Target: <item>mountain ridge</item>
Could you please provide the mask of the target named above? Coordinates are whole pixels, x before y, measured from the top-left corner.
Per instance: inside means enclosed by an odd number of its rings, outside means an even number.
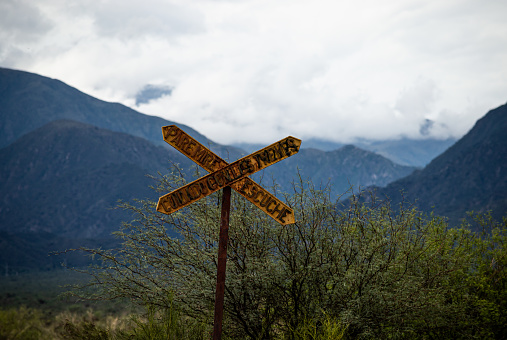
[[[147,174],[156,175],[157,171],[166,172],[170,166],[168,159],[179,164],[183,167],[189,167],[192,162],[175,151],[154,145],[142,138],[98,128],[87,124],[66,120],[59,120],[47,124],[25,135],[12,144],[0,150],[0,192],[4,193],[0,207],[0,226],[7,231],[41,231],[54,233],[66,237],[90,237],[107,236],[118,227],[125,216],[109,209],[114,207],[118,199],[127,200],[146,197],[156,200],[156,194],[148,188],[153,182],[146,177]]]
[[[108,129],[112,131],[123,132],[146,139],[157,145],[168,146],[162,141],[160,127],[175,123],[159,117],[146,115],[121,104],[102,101],[78,90],[59,80],[24,71],[5,68],[0,67],[0,148],[11,143],[22,135],[53,120],[66,119],[77,121]],[[377,153],[399,164],[419,167],[425,165],[428,160],[447,147],[451,142],[402,141],[377,141],[377,142],[366,141],[354,143],[357,147]],[[221,156],[228,159],[236,159],[245,154],[258,150],[265,145],[260,145],[244,143],[229,145],[222,145],[211,140],[189,126],[179,124],[177,125],[204,145],[209,147]],[[344,145],[328,141],[321,141],[314,139],[309,139],[303,144],[303,148],[312,147],[327,151],[332,151]]]
[[[175,123],[162,118],[143,114],[121,104],[102,101],[78,90],[60,81],[24,71],[14,70],[0,67],[0,147],[6,146],[24,134],[55,120],[65,119],[77,121],[113,131],[126,133],[149,140],[156,145],[169,146],[162,140],[161,127]],[[224,146],[214,142],[190,127],[182,124],[177,124],[190,135],[205,145],[210,147],[216,152],[225,156],[237,157],[244,152],[231,146]]]
[[[340,196],[350,190],[373,185],[384,186],[394,180],[408,175],[414,171],[414,167],[399,165],[384,157],[369,151],[361,149],[353,145],[346,145],[336,150],[326,152],[321,150],[309,148],[300,150],[298,156],[287,159],[264,170],[263,176],[268,178],[275,177],[282,190],[289,191],[292,185],[291,181],[298,172],[304,180],[311,179],[315,186],[326,186],[329,182],[332,196]]]
[[[363,139],[350,143],[341,143],[328,140],[323,140],[316,138],[311,138],[304,141],[301,147],[305,149],[311,148],[329,152],[337,150],[346,145],[353,145],[361,149],[375,153],[384,157],[400,165],[416,167],[422,168],[427,165],[430,161],[443,152],[455,143],[456,139],[452,138],[442,139],[412,139],[406,138],[382,140],[369,140]],[[248,152],[252,152],[264,147],[260,144],[245,143],[234,143],[233,145]]]
[[[460,219],[465,217],[465,211],[473,211],[483,213],[491,210],[493,217],[499,220],[507,213],[507,146],[507,103],[490,111],[478,121],[469,132],[446,151],[437,157],[422,170],[418,170],[406,177],[394,181],[383,188],[375,188],[376,194],[382,198],[388,197],[395,204],[405,200],[415,203],[417,207],[426,212],[434,212],[439,215],[448,217],[453,224],[458,224]]]

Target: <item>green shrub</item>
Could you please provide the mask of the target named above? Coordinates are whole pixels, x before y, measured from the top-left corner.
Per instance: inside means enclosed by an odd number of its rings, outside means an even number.
[[[478,235],[467,228],[451,229],[443,218],[427,216],[409,206],[390,207],[389,202],[370,199],[369,204],[361,203],[360,197],[354,197],[346,205],[329,196],[329,190],[319,190],[301,180],[293,185],[293,193],[284,195],[287,204],[295,210],[297,223],[282,227],[239,195],[233,195],[230,221],[224,314],[224,334],[232,338],[248,338],[252,339],[329,337],[332,332],[351,338],[385,338],[497,336],[504,332],[505,300],[505,232],[497,225],[492,225],[491,232]],[[139,201],[135,204],[122,204],[136,216],[130,223],[125,223],[116,235],[124,242],[118,250],[82,249],[103,260],[103,265],[90,270],[93,279],[88,286],[92,298],[128,298],[135,302],[166,310],[174,305],[182,317],[211,325],[216,278],[216,262],[220,197],[218,192],[168,216],[155,212],[155,202]],[[185,180],[175,175],[162,177],[158,191],[165,193],[181,186]],[[159,330],[138,326],[140,331],[150,334]]]
[[[298,328],[290,331],[286,336],[288,338],[293,338],[303,340],[339,340],[344,339],[347,328],[339,319],[330,317],[330,316],[324,313],[322,316],[322,320],[316,320],[305,318],[302,322],[298,323]]]

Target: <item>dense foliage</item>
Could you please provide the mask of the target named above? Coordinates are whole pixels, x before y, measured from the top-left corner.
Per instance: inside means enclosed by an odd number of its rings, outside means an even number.
[[[471,220],[475,227],[465,224],[460,228],[449,228],[444,219],[433,216],[426,216],[410,206],[391,207],[388,202],[371,199],[369,204],[361,204],[355,195],[346,205],[331,197],[327,188],[319,189],[301,180],[293,184],[293,193],[283,195],[286,201],[296,212],[296,225],[281,226],[240,196],[233,195],[230,224],[226,283],[224,333],[227,337],[259,339],[340,338],[505,338],[507,314],[507,252],[505,248],[507,223],[499,224],[483,215]],[[216,274],[220,194],[215,194],[169,216],[155,212],[155,202],[145,201],[122,205],[134,215],[133,221],[126,223],[116,235],[122,240],[122,248],[114,250],[83,249],[104,261],[92,270],[88,297],[101,299],[128,298],[143,305],[162,308],[175,307],[183,316],[210,324],[212,320]],[[162,178],[157,190],[164,193],[181,186],[185,180],[180,175],[170,174]]]

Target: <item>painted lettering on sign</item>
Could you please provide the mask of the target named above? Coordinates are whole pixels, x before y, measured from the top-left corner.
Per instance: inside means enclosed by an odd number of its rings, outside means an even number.
[[[164,140],[171,145],[201,166],[211,172],[227,165],[225,161],[212,152],[176,126],[172,125],[170,126],[162,127],[163,131]]]
[[[211,173],[195,181],[160,198],[159,201],[166,213],[171,213],[193,202],[237,181],[243,177],[255,172],[250,159],[242,159],[212,173]]]
[[[282,224],[295,223],[293,210],[284,204],[273,195],[253,181],[244,180],[240,183],[241,185],[238,191],[251,202],[258,206],[265,212],[280,223]]]
[[[295,139],[289,137],[284,140],[278,143],[264,149],[260,151],[255,154],[255,158],[258,164],[263,164],[267,166],[274,162],[290,156],[293,154],[298,152],[300,143],[298,145]]]

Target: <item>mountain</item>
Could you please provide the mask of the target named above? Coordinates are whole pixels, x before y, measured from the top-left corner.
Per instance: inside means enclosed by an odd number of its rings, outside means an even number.
[[[422,139],[420,140],[405,138],[393,140],[368,140],[364,139],[351,143],[357,147],[376,153],[398,164],[403,165],[422,168],[447,149],[456,142],[456,139],[450,138],[441,140],[437,139]],[[346,144],[321,139],[312,138],[305,140],[301,147],[305,149],[318,149],[324,151],[333,151],[341,148]],[[243,143],[234,143],[235,147],[245,150],[250,153],[262,148],[263,146],[259,144]]]
[[[156,183],[145,175],[168,171],[170,163],[179,163],[185,170],[195,164],[163,141],[160,127],[173,123],[162,119],[144,115],[119,104],[107,103],[89,96],[59,81],[28,73],[0,68],[0,134],[2,146],[0,152],[0,262],[11,268],[52,268],[59,262],[41,255],[50,251],[83,245],[107,247],[112,245],[111,232],[118,229],[122,221],[128,221],[132,218],[128,213],[114,208],[118,199],[129,201],[135,198],[158,199],[158,194],[148,187]],[[378,155],[350,146],[346,146],[340,149],[328,152],[312,149],[304,149],[297,155],[269,168],[263,176],[274,176],[287,191],[298,169],[304,178],[309,178],[316,183],[333,183],[333,193],[343,194],[350,186],[384,185],[411,172],[413,168],[400,166]],[[231,160],[237,159],[245,151],[215,144],[191,128],[178,124],[184,130],[205,145],[212,144],[215,152],[229,155]],[[67,259],[76,265],[84,261],[71,257]]]
[[[160,126],[174,124],[161,118],[144,115],[120,104],[108,103],[89,96],[57,80],[26,72],[0,68],[0,147],[11,143],[23,134],[54,120],[67,119],[93,125],[113,131],[122,132],[143,138],[157,145],[169,146],[162,140]],[[360,157],[361,171],[351,172],[346,169],[339,170],[335,168],[348,165],[342,161],[348,158],[347,153],[353,149],[345,148],[339,152],[335,150],[328,153],[323,153],[316,150],[301,153],[298,158],[303,166],[311,168],[316,161],[305,158],[319,157],[319,161],[330,165],[323,171],[308,171],[308,175],[316,173],[317,177],[309,176],[318,181],[326,181],[330,178],[340,183],[335,187],[337,191],[347,190],[349,181],[355,185],[384,185],[411,172],[413,168],[396,166],[390,162],[382,162],[379,157],[367,156],[356,149],[355,156]],[[234,160],[245,154],[243,150],[214,143],[196,131],[187,126],[178,124],[185,131],[205,145],[212,145],[211,149],[227,159]],[[284,164],[274,169],[284,169],[288,166]],[[290,162],[291,169],[296,169],[295,163]],[[261,149],[264,145],[248,152]],[[368,162],[369,157],[376,161]],[[274,173],[272,168],[269,173]],[[332,157],[338,157],[335,161]]]
[[[145,115],[118,103],[109,103],[90,96],[58,80],[23,71],[9,69],[0,67],[0,148],[8,145],[24,134],[54,120],[66,119],[86,123],[113,131],[122,132],[147,139],[157,145],[167,146],[161,137],[161,126],[170,125],[175,123],[158,117]],[[395,141],[361,141],[354,144],[359,147],[377,153],[399,164],[419,167],[424,165],[454,142],[454,140],[423,140],[419,141],[406,139]],[[221,145],[210,140],[192,128],[181,124],[177,125],[187,133],[225,158],[235,159],[246,152],[250,153],[265,146],[244,143],[227,146]],[[344,145],[317,139],[309,139],[303,144],[303,148],[316,148],[325,151],[336,150]]]
[[[0,191],[2,195],[0,207],[0,230],[11,232],[45,232],[71,238],[87,238],[106,237],[129,217],[116,210],[111,210],[119,199],[128,200],[147,197],[157,201],[158,197],[148,186],[155,184],[145,174],[166,173],[170,162],[177,163],[188,170],[194,163],[175,150],[156,146],[144,139],[126,134],[114,132],[74,121],[61,120],[49,123],[27,134],[0,151]],[[342,194],[352,186],[384,185],[413,171],[411,167],[400,166],[380,156],[351,146],[346,146],[338,150],[328,152],[312,149],[301,150],[299,154],[269,168],[264,173],[265,178],[275,177],[283,189],[288,189],[299,168],[303,178],[311,178],[314,184],[332,182],[334,194]]]
[[[175,123],[161,118],[142,114],[121,104],[105,102],[90,96],[58,80],[45,77],[32,73],[4,68],[0,68],[0,148],[8,145],[21,136],[52,121],[63,119],[81,122],[114,131],[126,133],[146,139],[157,145],[168,146],[162,139],[161,127]],[[225,156],[237,157],[243,152],[233,147],[226,147],[215,143],[188,126],[178,124],[182,129],[205,145],[210,145],[214,151]]]
[[[426,167],[406,177],[390,183],[384,188],[376,188],[377,197],[388,197],[395,204],[402,201],[402,196],[410,202],[415,202],[420,209],[426,212],[432,211],[439,215],[448,217],[453,224],[458,223],[461,218],[465,217],[465,211],[485,212],[491,210],[493,216],[497,219],[507,215],[507,104],[488,112],[484,117],[480,119],[468,133],[442,154],[436,158]]]
[[[438,140],[440,139],[423,139],[419,140],[406,138],[400,138],[402,139],[394,140],[371,141],[365,140],[360,141],[354,144],[363,149],[376,153],[389,159],[398,164],[419,167],[423,167],[429,164],[432,160],[445,151],[457,141],[453,138]]]
[[[346,145],[336,150],[327,152],[315,149],[301,149],[297,155],[271,166],[265,170],[263,176],[268,179],[275,177],[282,190],[290,192],[291,183],[298,171],[304,180],[311,179],[316,186],[331,184],[331,191],[333,195],[342,195],[350,189],[357,190],[361,187],[372,186],[384,186],[397,179],[408,175],[414,171],[414,167],[398,165],[386,158],[369,151],[363,150],[352,145]]]
[[[119,133],[72,121],[54,121],[22,137],[7,147],[0,150],[0,190],[2,194],[0,208],[0,229],[9,232],[44,232],[71,238],[95,238],[110,237],[111,232],[119,227],[122,220],[129,217],[116,210],[112,210],[118,199],[129,200],[135,198],[146,198],[157,199],[157,195],[147,187],[155,183],[145,175],[154,174],[158,171],[166,172],[169,167],[168,159],[187,168],[191,162],[176,151],[156,146],[141,138]]]
[[[176,151],[153,144],[144,139],[123,133],[114,132],[74,121],[58,120],[47,124],[21,137],[15,142],[0,150],[0,264],[12,272],[31,270],[47,270],[59,267],[62,261],[73,267],[86,264],[89,260],[75,253],[58,256],[47,256],[51,252],[84,246],[108,248],[117,244],[110,233],[119,229],[121,222],[131,220],[130,213],[115,208],[118,200],[129,201],[135,198],[157,199],[159,195],[149,188],[155,181],[147,177],[148,173],[156,176],[157,170],[166,173],[172,162],[188,169],[192,162]]]

